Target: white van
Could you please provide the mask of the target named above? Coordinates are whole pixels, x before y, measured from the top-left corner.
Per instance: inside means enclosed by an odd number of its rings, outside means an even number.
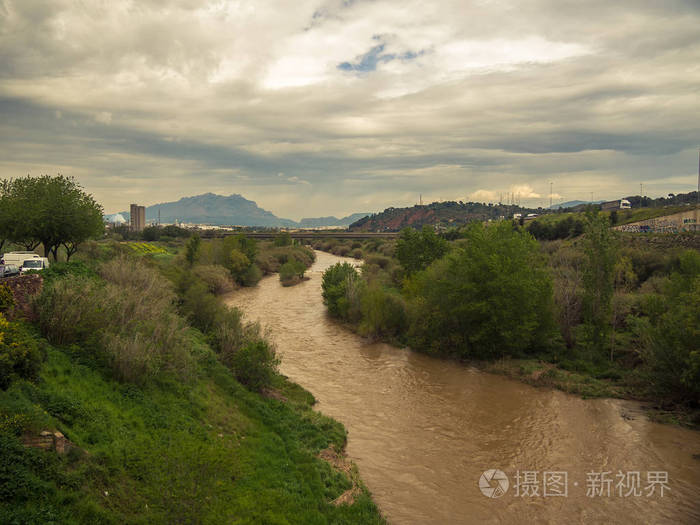
[[[5,253],[2,257],[2,263],[7,264],[16,265],[22,271],[26,271],[23,269],[25,261],[35,261],[31,264],[32,268],[27,267],[27,269],[41,269],[48,268],[49,262],[47,258],[30,251],[15,251]]]
[[[20,269],[20,273],[24,273],[29,270],[36,270],[40,271],[49,267],[49,260],[45,257],[41,257],[39,258],[25,259]]]

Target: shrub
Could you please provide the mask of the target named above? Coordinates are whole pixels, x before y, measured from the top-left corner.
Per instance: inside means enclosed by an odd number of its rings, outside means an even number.
[[[42,354],[38,341],[22,324],[15,322],[8,322],[0,313],[0,389],[5,390],[15,378],[20,378],[33,380],[37,377],[42,361]]]
[[[241,285],[248,287],[255,286],[262,278],[263,274],[261,270],[257,264],[252,264],[244,271],[240,278]]]
[[[219,295],[232,291],[234,288],[234,284],[232,281],[230,272],[222,266],[218,265],[199,265],[194,267],[192,273],[206,284],[210,292]]]
[[[83,341],[95,337],[103,322],[104,314],[100,300],[104,286],[93,279],[80,276],[67,275],[62,278],[57,278],[45,283],[41,293],[34,301],[34,308],[37,314],[39,327],[44,335],[52,343],[60,345]]]
[[[396,256],[400,264],[406,271],[409,274],[425,269],[434,261],[439,259],[447,253],[448,249],[448,244],[446,240],[437,236],[435,232],[430,226],[427,225],[419,232],[411,228],[405,228],[402,232],[396,244]]]
[[[333,317],[347,318],[349,305],[346,293],[349,283],[360,278],[354,267],[347,263],[336,263],[325,271],[322,278],[322,295],[329,312]]]
[[[237,379],[243,384],[252,390],[259,391],[270,385],[278,369],[279,361],[271,344],[263,340],[252,342],[249,343],[233,354],[231,361],[232,368]]]
[[[11,288],[6,284],[2,283],[0,286],[0,312],[5,312],[14,306],[15,302],[13,294]]]
[[[363,255],[363,251],[359,248],[355,248],[351,253],[351,256],[356,259],[362,259]]]
[[[153,269],[134,259],[121,257],[102,265],[99,270],[105,281],[68,275],[47,284],[35,302],[40,328],[49,340],[57,344],[80,343],[80,351],[109,365],[115,377],[121,380],[137,383],[142,383],[164,371],[173,373],[182,379],[188,379],[191,374],[193,359],[189,350],[190,342],[184,322],[175,314],[174,295],[168,282]]]
[[[435,262],[424,272],[417,273],[406,285],[411,301],[411,337],[417,348],[435,352],[454,354],[464,357],[489,358],[539,349],[549,342],[552,325],[552,283],[539,255],[538,243],[528,234],[513,230],[509,222],[505,222],[495,225],[472,224],[466,231],[467,244],[442,259]]]
[[[407,315],[404,301],[399,295],[386,291],[377,285],[372,285],[362,294],[361,301],[362,320],[359,329],[363,335],[372,336],[395,336],[403,333],[407,326]]]
[[[286,263],[281,267],[279,273],[281,282],[285,285],[292,285],[301,281],[304,275],[306,268],[303,263],[295,260]]]
[[[680,256],[679,270],[672,275],[660,311],[639,327],[644,345],[643,358],[652,372],[651,382],[657,391],[683,401],[700,404],[700,328],[697,323],[700,318],[700,253],[689,250]]]
[[[213,345],[221,361],[230,368],[233,368],[234,356],[237,352],[247,344],[259,341],[263,339],[261,334],[260,327],[257,323],[244,323],[241,311],[236,308],[228,308],[222,305],[222,309],[217,318],[210,332],[213,340]]]

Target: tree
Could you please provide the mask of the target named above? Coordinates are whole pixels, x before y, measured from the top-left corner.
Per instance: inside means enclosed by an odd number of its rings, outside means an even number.
[[[325,271],[322,278],[322,296],[325,303],[331,316],[347,319],[350,305],[347,296],[348,289],[353,283],[359,279],[359,275],[354,267],[347,263],[336,263]]]
[[[611,303],[614,291],[615,268],[617,259],[617,247],[614,233],[610,228],[609,219],[595,210],[588,210],[587,215],[587,220],[583,245],[586,263],[584,267],[583,281],[584,289],[583,309],[587,340],[592,349],[602,352],[606,344],[611,326]]]
[[[409,275],[425,269],[434,261],[444,256],[448,250],[448,244],[446,240],[438,236],[430,226],[425,225],[420,233],[412,228],[405,228],[402,232],[396,244],[396,256],[399,262]]]
[[[190,266],[193,266],[198,259],[200,255],[201,239],[199,235],[195,233],[189,240],[186,245],[185,257]]]
[[[687,250],[679,257],[679,268],[671,276],[669,284],[663,296],[661,312],[642,323],[643,357],[652,372],[650,378],[651,386],[663,394],[670,394],[679,401],[689,401],[700,405],[700,325],[698,321],[700,317],[700,254],[693,250]]]
[[[104,230],[102,207],[76,183],[72,177],[58,176],[25,177],[3,182],[2,198],[4,210],[0,219],[3,237],[22,245],[31,250],[42,244],[47,255],[51,253],[56,261],[59,246],[65,246],[68,260],[85,240],[99,236]]]
[[[426,271],[415,274],[406,284],[411,319],[409,337],[415,347],[431,352],[467,357],[490,358],[517,354],[544,347],[549,341],[553,327],[552,283],[540,255],[538,244],[530,234],[512,228],[512,222],[504,221],[495,225],[471,224],[466,231],[466,243],[443,258],[434,262]]]

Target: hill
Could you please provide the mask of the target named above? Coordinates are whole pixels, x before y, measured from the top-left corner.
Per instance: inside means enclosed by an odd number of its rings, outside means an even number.
[[[339,219],[333,216],[316,218],[305,218],[298,222],[293,220],[278,217],[271,212],[259,207],[256,202],[249,200],[238,194],[227,196],[218,195],[213,193],[204,194],[190,197],[184,197],[177,201],[155,204],[146,208],[146,222],[157,221],[160,213],[160,223],[172,223],[179,222],[199,224],[249,226],[294,228],[299,227],[311,228],[328,226],[346,227],[355,221],[369,214],[357,213]],[[126,211],[105,216],[106,220],[119,216],[129,221],[130,213]]]
[[[398,231],[406,227],[420,228],[424,225],[436,225],[443,228],[463,225],[469,222],[510,217],[515,213],[544,213],[543,209],[532,209],[508,205],[467,202],[468,203],[449,201],[451,202],[437,202],[426,205],[417,205],[405,208],[387,208],[383,212],[366,217],[355,222],[348,227],[352,231]]]
[[[333,216],[316,218],[303,218],[299,221],[298,225],[303,228],[332,227],[347,227],[358,220],[370,215],[370,213],[355,213],[353,214],[339,219]]]
[[[599,204],[606,201],[601,200],[597,201],[588,201],[574,200],[558,204],[554,204],[548,208],[551,209],[563,209],[572,208],[578,206],[590,204]]]
[[[252,226],[279,227],[296,227],[296,222],[291,220],[277,217],[272,213],[259,207],[256,202],[246,199],[237,193],[227,196],[205,193],[205,194],[189,197],[184,197],[177,201],[155,204],[146,208],[146,222],[158,220],[160,211],[160,219],[162,223],[169,223],[180,222],[202,224]],[[130,216],[130,212],[120,212],[128,220]]]

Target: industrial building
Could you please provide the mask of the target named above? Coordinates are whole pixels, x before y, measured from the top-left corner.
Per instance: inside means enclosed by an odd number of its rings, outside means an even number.
[[[140,232],[144,229],[146,225],[145,214],[145,207],[134,204],[130,204],[130,226],[132,231]]]

